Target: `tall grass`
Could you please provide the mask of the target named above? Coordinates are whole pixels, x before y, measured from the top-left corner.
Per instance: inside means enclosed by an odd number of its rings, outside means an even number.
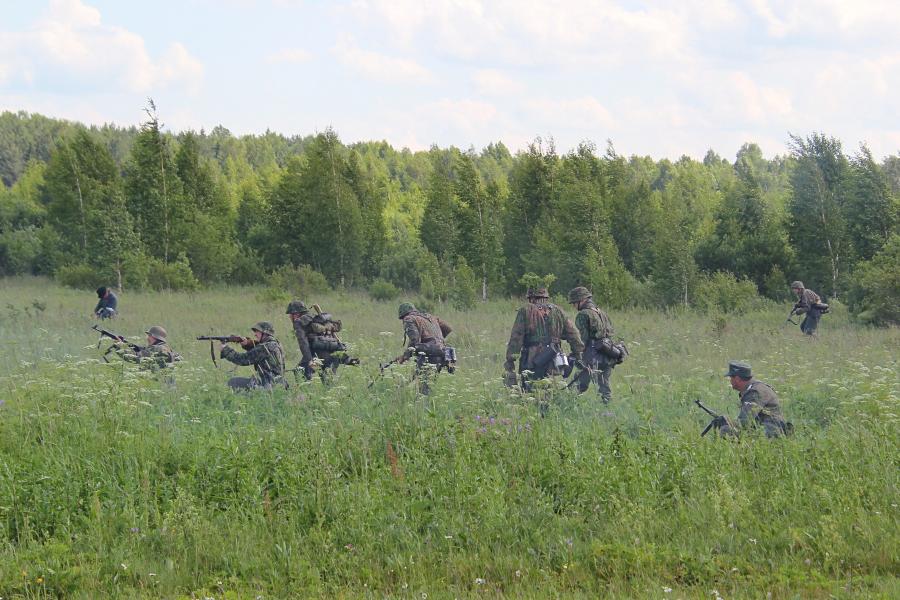
[[[593,389],[583,396],[554,390],[547,418],[540,418],[533,398],[502,387],[501,364],[516,304],[496,301],[469,313],[440,310],[453,327],[461,364],[456,376],[440,375],[430,398],[417,396],[405,366],[378,377],[377,362],[399,353],[402,337],[394,306],[349,294],[313,298],[344,321],[343,337],[365,363],[343,368],[334,386],[306,382],[275,393],[233,395],[223,386],[230,369],[213,367],[207,346],[192,339],[207,332],[244,333],[259,319],[274,322],[290,358],[299,359],[282,306],[257,302],[255,289],[235,288],[184,294],[124,294],[121,318],[109,325],[137,339],[153,323],[167,326],[175,348],[188,359],[177,369],[174,385],[122,363],[102,364],[90,326],[91,296],[28,279],[0,281],[0,444],[0,597],[355,597],[574,596],[597,597],[896,597],[900,546],[898,475],[898,331],[857,328],[840,311],[823,319],[819,341],[805,339],[795,327],[781,328],[787,306],[714,321],[692,313],[612,312],[612,320],[632,351],[628,362],[613,371],[614,402],[604,407]],[[789,440],[698,438],[707,418],[690,404],[697,397],[723,412],[737,413],[736,396],[722,376],[728,359],[745,359],[778,391],[798,432]]]

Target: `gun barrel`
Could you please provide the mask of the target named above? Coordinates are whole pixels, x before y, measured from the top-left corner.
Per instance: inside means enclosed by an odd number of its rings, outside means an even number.
[[[704,411],[711,416],[715,418],[716,418],[720,416],[716,413],[712,411],[707,407],[701,403],[699,399],[695,399],[694,403],[700,408]]]

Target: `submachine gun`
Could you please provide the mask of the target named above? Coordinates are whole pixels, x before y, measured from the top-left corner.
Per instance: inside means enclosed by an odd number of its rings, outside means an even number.
[[[95,324],[91,327],[100,334],[100,338],[98,340],[97,347],[99,348],[103,339],[106,338],[113,340],[113,342],[107,349],[102,356],[103,360],[108,363],[107,355],[114,351],[119,344],[125,344],[131,349],[136,352],[140,352],[143,348],[139,345],[129,341],[123,336],[102,328]]]

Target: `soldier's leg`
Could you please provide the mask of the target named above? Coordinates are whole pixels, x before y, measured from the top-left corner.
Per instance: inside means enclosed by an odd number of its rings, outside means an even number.
[[[596,368],[594,372],[598,389],[598,391],[602,398],[604,403],[609,403],[612,398],[612,393],[610,384],[610,380],[612,369],[612,365],[603,365]]]
[[[234,392],[243,391],[248,391],[256,387],[256,380],[248,377],[233,377],[228,380],[227,384]]]

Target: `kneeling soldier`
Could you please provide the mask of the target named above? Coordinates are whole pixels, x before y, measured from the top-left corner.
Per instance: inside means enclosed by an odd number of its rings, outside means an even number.
[[[259,387],[270,389],[276,384],[284,384],[284,352],[280,343],[274,336],[274,328],[269,322],[258,322],[251,329],[254,334],[254,339],[244,338],[241,345],[247,352],[239,352],[219,342],[220,357],[240,366],[253,366],[256,373],[254,377],[233,377],[227,383],[234,391],[249,390]]]
[[[420,382],[420,390],[424,395],[430,392],[428,375],[424,366],[428,364],[436,366],[438,372],[445,366],[450,373],[454,371],[455,356],[447,357],[447,349],[453,355],[453,351],[445,345],[445,338],[452,332],[452,328],[440,318],[416,309],[412,303],[404,302],[398,307],[398,319],[403,320],[406,350],[398,360],[401,364],[413,356],[416,356],[416,375]]]
[[[747,430],[758,426],[762,426],[767,437],[779,437],[790,431],[790,425],[785,422],[778,397],[772,387],[752,377],[752,372],[749,364],[740,362],[730,362],[728,372],[724,375],[730,378],[731,387],[739,392],[740,409],[737,425],[725,417],[718,425],[719,433],[723,435],[737,435],[739,430]]]

